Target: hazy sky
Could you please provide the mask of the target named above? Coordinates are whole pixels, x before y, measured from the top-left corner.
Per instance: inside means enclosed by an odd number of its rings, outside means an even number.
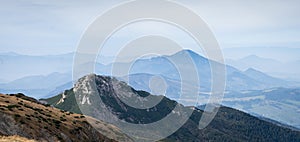
[[[75,51],[78,43],[87,26],[100,14],[107,10],[112,6],[121,2],[116,0],[89,0],[85,1],[67,0],[8,0],[1,1],[0,10],[0,52],[16,52],[21,54],[38,55],[67,53]],[[229,48],[234,47],[238,48],[249,47],[283,47],[300,48],[300,0],[250,0],[246,1],[238,0],[211,0],[207,1],[201,0],[180,0],[179,2],[183,4],[197,13],[205,20],[214,33],[222,48]],[[142,31],[141,27],[150,30],[158,27],[144,25],[137,28]],[[125,36],[130,31],[130,28],[121,33],[117,39]],[[179,32],[169,30],[165,30],[180,37]]]

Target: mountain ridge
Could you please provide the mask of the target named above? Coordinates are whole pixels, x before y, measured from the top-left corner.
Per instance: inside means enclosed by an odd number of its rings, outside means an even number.
[[[131,141],[128,137],[121,132],[118,128],[110,124],[104,122],[90,117],[61,110],[48,106],[50,105],[43,104],[33,98],[28,97],[22,94],[12,94],[8,95],[0,94],[0,135],[10,136],[13,135],[18,135],[30,139],[34,139],[38,141],[117,141],[115,140],[124,141]],[[91,123],[87,123],[88,120]]]
[[[150,93],[137,91],[123,83],[116,80],[113,78],[93,75],[95,78],[91,80],[87,79],[92,76],[80,78],[77,83],[75,91],[80,91],[79,94],[74,93],[74,88],[64,93],[64,102],[56,105],[61,99],[62,95],[59,97],[44,100],[51,100],[53,106],[63,109],[67,109],[71,106],[81,105],[81,110],[92,110],[90,114],[99,119],[104,116],[107,118],[104,120],[120,119],[132,123],[143,124],[159,120],[172,111],[177,102],[171,100],[165,97],[159,104],[154,107],[149,109],[151,111],[143,110],[139,110],[129,107],[117,97],[128,96],[132,96],[126,93],[126,95],[119,92],[128,92],[128,89],[131,89],[132,93],[136,93],[140,96],[153,96]],[[203,113],[203,111],[196,109],[193,112],[190,118],[183,126],[170,136],[163,140],[164,141],[180,140],[183,141],[225,141],[223,140],[232,141],[263,141],[286,140],[296,141],[300,140],[300,132],[280,127],[274,124],[267,122],[261,120],[248,114],[226,107],[221,107],[217,115],[208,127],[203,130],[198,130],[198,123]],[[100,104],[100,109],[104,105],[108,110],[114,114],[114,116],[110,116],[92,107],[97,104],[96,98],[98,93],[102,100],[104,100],[104,104]],[[114,90],[114,85],[118,86],[121,85],[118,90]],[[191,107],[187,107],[181,106],[183,110],[187,109],[191,109]],[[95,82],[95,86],[89,86]],[[146,132],[151,135],[149,131]]]

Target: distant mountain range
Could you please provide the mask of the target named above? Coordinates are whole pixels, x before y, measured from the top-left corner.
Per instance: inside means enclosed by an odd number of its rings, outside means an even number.
[[[120,98],[127,99],[134,99],[133,101],[142,106],[148,103],[149,99],[143,100],[144,97],[155,99],[159,98],[159,96],[155,96],[143,91],[138,91],[132,88],[123,82],[121,82],[114,78],[91,74],[82,78],[76,83],[74,88],[67,90],[63,93],[48,99],[44,99],[41,101],[45,101],[58,108],[69,111],[80,113],[84,110],[84,114],[112,123],[119,127],[120,123],[114,123],[117,118],[127,122],[135,124],[147,124],[158,121],[170,113],[177,119],[170,120],[173,125],[179,123],[180,118],[185,115],[185,111],[193,109],[191,117],[185,122],[183,126],[174,133],[161,141],[300,141],[300,132],[283,127],[273,123],[264,121],[242,112],[226,107],[221,107],[218,113],[211,123],[203,130],[198,129],[198,123],[203,113],[203,111],[194,107],[185,107],[179,104],[179,110],[183,110],[183,113],[181,112],[172,111],[178,103],[165,97],[162,98],[161,102],[154,106],[147,109],[137,109],[124,103]],[[133,137],[134,139],[139,141],[150,140],[159,134],[150,130],[136,131],[133,130],[127,133],[133,134],[146,133],[145,137]],[[142,98],[137,100],[133,98],[132,97],[134,94]],[[161,126],[167,128],[172,126]],[[98,102],[100,98],[103,102]],[[109,115],[106,111],[110,112]]]
[[[179,82],[180,84],[180,75],[175,65],[169,61],[176,61],[179,66],[186,69],[192,69],[194,68],[193,64],[187,64],[183,61],[190,57],[195,64],[195,68],[199,76],[201,91],[209,92],[211,84],[211,73],[210,64],[220,65],[220,63],[213,61],[207,59],[190,50],[184,50],[169,56],[161,56],[144,59],[140,59],[130,63],[117,63],[105,65],[98,63],[87,63],[80,65],[81,69],[95,64],[95,71],[97,74],[110,75],[113,67],[121,67],[119,70],[123,67],[132,65],[129,74],[118,75],[116,76],[123,79],[129,76],[129,84],[138,89],[149,91],[149,80],[154,76],[158,75],[162,77],[166,80],[168,80],[168,89],[167,94],[171,94],[174,96],[178,95],[178,89],[180,89]],[[61,92],[64,90],[72,87],[72,74],[68,72],[66,73],[53,73],[46,75],[29,76],[6,83],[2,83],[0,86],[0,91],[5,93],[14,92],[22,92],[30,94],[34,97],[40,98],[45,96],[56,95],[53,93]],[[276,87],[292,87],[297,86],[295,82],[290,82],[270,76],[260,71],[251,68],[246,71],[241,71],[231,66],[226,65],[227,75],[226,90],[258,90]],[[44,60],[51,60],[60,66],[63,66],[70,69],[72,65],[65,65],[71,58],[73,54],[72,53],[60,56],[46,56]],[[45,62],[39,57],[33,57],[21,56],[20,59],[13,59],[15,60],[19,60],[23,62],[27,61],[30,62]],[[5,55],[9,58],[8,61],[14,58],[19,58],[19,55]],[[6,73],[14,74],[14,71],[7,71]],[[48,68],[41,67],[35,67],[45,70]],[[44,66],[52,66],[48,64],[41,64]],[[63,63],[59,61],[63,59]],[[82,56],[88,56],[87,54]],[[22,68],[22,64],[21,66],[18,68]],[[29,68],[35,68],[34,66]]]
[[[2,67],[0,72],[2,76],[3,76],[5,80],[11,81],[28,76],[37,75],[47,75],[55,72],[59,72],[61,73],[70,71],[72,67],[73,54],[72,53],[59,55],[39,56],[19,55],[20,54],[11,53],[7,53],[5,54],[1,54],[0,57],[0,63],[1,67]]]
[[[276,60],[282,62],[292,61],[296,61],[299,60],[300,48],[279,47],[254,47],[250,46],[252,47],[242,47],[234,48],[236,47],[230,48],[223,48],[222,50],[225,58],[230,58],[239,59],[244,58],[248,56],[250,56],[250,57],[254,55],[260,57],[262,57],[266,59]]]
[[[284,79],[287,80],[300,81],[299,75],[300,77],[300,75],[298,71],[300,68],[300,60],[284,61],[286,62],[279,61],[269,58],[263,58],[256,55],[251,55],[238,59],[226,59],[226,64],[233,66],[239,69],[240,70],[246,70],[249,68],[254,68],[264,72],[273,76],[279,77]]]
[[[129,78],[129,84],[140,89],[144,90],[148,90],[148,84],[142,88],[141,84],[149,82],[149,76],[159,75],[169,79],[173,80],[173,82],[180,82],[179,75],[178,71],[170,61],[178,61],[177,63],[185,68],[189,68],[193,69],[193,64],[184,64],[184,62],[179,62],[186,60],[187,57],[191,57],[191,58],[195,64],[195,68],[198,73],[199,78],[202,91],[210,91],[211,81],[211,73],[210,64],[214,64],[219,65],[219,63],[209,60],[199,55],[192,51],[188,50],[184,50],[170,56],[163,56],[146,59],[137,60],[136,62],[132,63],[131,69],[128,76]],[[246,71],[241,71],[231,66],[226,65],[227,78],[226,85],[226,90],[259,90],[268,88],[279,87],[294,87],[296,83],[287,81],[270,76],[260,71],[251,68]],[[116,63],[115,67],[116,66],[127,66],[125,65],[119,65],[122,64],[130,64],[128,63]],[[95,73],[103,74],[104,73],[100,71]],[[168,86],[179,86],[171,84]],[[130,82],[131,79],[134,82]],[[141,82],[137,82],[138,79]]]
[[[226,60],[226,64],[234,67],[242,71],[252,68],[261,71],[270,75],[282,78],[286,80],[300,81],[299,72],[297,72],[300,68],[300,61],[299,57],[300,51],[299,49],[289,48],[258,48],[260,49],[253,47],[249,48],[226,48],[223,50]],[[25,77],[36,75],[48,75],[55,72],[65,73],[66,72],[70,72],[72,68],[73,62],[74,53],[70,53],[57,55],[37,56],[27,55],[22,55],[12,52],[7,53],[0,53],[0,64],[2,68],[0,71],[0,74],[2,74],[2,78],[0,79],[0,83],[5,83]],[[97,62],[102,64],[107,65],[113,62],[114,57],[106,56],[100,56],[97,58]],[[82,56],[91,56],[86,54],[82,54]],[[238,57],[240,58],[230,59],[232,57]],[[273,54],[268,54],[271,50]]]
[[[245,57],[233,60],[233,59],[227,61],[228,64],[234,64],[232,65],[242,70],[245,70],[249,68],[250,67],[261,69],[264,68],[270,68],[278,65],[283,63],[280,61],[275,60],[270,58],[266,58],[260,57],[256,55],[250,55]],[[244,64],[241,64],[242,63]]]
[[[17,93],[22,92],[28,94],[30,94],[32,98],[33,97],[37,98],[58,94],[56,93],[61,93],[63,90],[68,89],[72,87],[72,84],[70,83],[66,85],[67,82],[71,82],[72,81],[72,77],[71,73],[54,73],[44,76],[43,75],[31,76],[25,77],[8,83],[4,83],[0,84],[0,91],[3,93]]]

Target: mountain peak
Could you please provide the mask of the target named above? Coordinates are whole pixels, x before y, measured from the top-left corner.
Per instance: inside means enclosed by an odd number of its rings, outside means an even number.
[[[208,60],[208,59],[200,55],[194,51],[193,51],[189,49],[186,49],[182,50],[170,56],[175,57],[180,57],[189,55],[193,60],[204,60],[202,61],[207,60]]]
[[[190,49],[185,49],[182,51],[187,52],[190,54],[197,54],[197,53]]]
[[[257,81],[258,78],[257,77],[263,78],[264,77],[269,77],[267,78],[271,77],[266,74],[260,71],[253,68],[248,68],[247,70],[242,73],[244,73],[248,76],[252,78],[255,78]]]
[[[189,49],[186,49],[182,50],[174,54],[186,54],[187,53],[191,55],[195,55],[200,56],[200,55],[193,51]]]
[[[258,81],[263,82],[264,82],[265,85],[268,84],[272,86],[273,87],[277,87],[284,86],[289,83],[286,82],[286,81],[279,79],[273,77],[258,70],[251,68],[250,68],[243,72],[243,73],[247,75],[247,76],[252,78]]]
[[[245,71],[243,72],[250,72],[263,73],[253,68],[249,68]]]
[[[271,63],[276,62],[281,62],[279,61],[278,61],[275,59],[263,57],[253,54],[251,55],[249,55],[245,57],[240,59],[241,60],[245,62],[251,62],[249,61],[256,62],[262,62],[262,61]]]

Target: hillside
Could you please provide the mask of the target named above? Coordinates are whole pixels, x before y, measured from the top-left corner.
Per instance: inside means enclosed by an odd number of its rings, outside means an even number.
[[[21,94],[16,94],[6,95],[0,94],[0,135],[5,136],[19,135],[19,136],[40,141],[131,141],[128,137],[121,132],[117,127],[84,115],[78,114],[57,109],[47,105],[39,103],[39,101]],[[92,123],[90,125],[88,121]]]
[[[194,110],[190,118],[185,122],[183,126],[174,133],[162,141],[300,141],[300,132],[278,126],[279,125],[264,121],[248,114],[226,107],[221,107],[215,118],[205,129],[199,130],[198,125],[200,119],[203,113],[203,111],[193,107],[185,107],[172,100],[165,97],[155,106],[147,109],[137,109],[124,103],[120,98],[124,98],[128,97],[132,99],[133,94],[137,95],[141,98],[150,97],[157,99],[162,96],[154,96],[146,92],[134,90],[134,89],[124,83],[119,81],[114,78],[94,75],[93,74],[84,77],[79,80],[71,90],[67,90],[63,94],[44,100],[48,102],[52,105],[61,109],[80,113],[79,108],[86,111],[84,113],[101,120],[107,121],[119,127],[118,123],[114,123],[114,119],[120,119],[127,122],[135,124],[148,124],[159,120],[165,117],[172,112],[176,119],[171,120],[171,124],[177,124],[188,109],[189,110],[194,109]],[[147,136],[143,137],[136,137],[133,139],[140,141],[145,141],[152,138],[148,136],[157,135],[157,133],[149,130],[144,130],[143,133],[147,133]],[[142,103],[141,105],[149,103],[147,100],[139,99],[141,100],[133,100],[138,103]],[[178,104],[180,110],[183,110],[183,113],[173,111]],[[108,115],[104,110],[110,111],[113,115]],[[102,102],[101,104],[97,98],[101,98]],[[139,133],[135,131],[132,133]]]

